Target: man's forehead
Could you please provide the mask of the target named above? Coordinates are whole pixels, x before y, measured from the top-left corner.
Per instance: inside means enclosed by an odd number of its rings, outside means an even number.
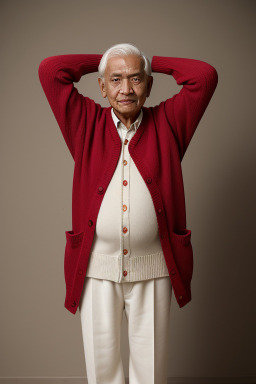
[[[107,61],[107,65],[106,68],[110,74],[111,76],[113,72],[114,73],[117,74],[117,73],[122,74],[123,72],[128,73],[126,72],[143,73],[144,70],[143,65],[142,58],[137,56],[132,55],[130,56],[124,56],[112,57]]]

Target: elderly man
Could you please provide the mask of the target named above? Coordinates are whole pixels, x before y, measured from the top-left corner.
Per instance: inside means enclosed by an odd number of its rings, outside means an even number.
[[[181,165],[185,152],[217,86],[218,76],[214,67],[200,60],[171,57],[153,56],[152,62],[133,44],[118,44],[108,49],[104,54],[85,54],[52,56],[43,60],[39,67],[39,75],[42,86],[75,163],[72,202],[73,229],[66,231],[66,242],[64,262],[66,289],[65,308],[74,315],[79,307],[81,319],[88,384],[125,384],[122,360],[120,354],[120,330],[124,312],[127,318],[130,354],[129,367],[129,384],[167,384],[167,355],[171,297],[173,289],[179,307],[184,307],[191,299],[191,284],[193,268],[193,254],[190,231],[186,225],[185,201]],[[153,82],[152,71],[173,76],[179,85],[184,85],[179,93],[153,107],[145,108],[144,104],[151,91]],[[79,93],[74,85],[83,75],[98,71],[100,75],[98,80],[102,96],[109,99],[110,107],[103,107],[90,98]]]

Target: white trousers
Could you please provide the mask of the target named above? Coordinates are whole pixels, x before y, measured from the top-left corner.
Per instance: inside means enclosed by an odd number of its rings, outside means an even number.
[[[129,357],[129,384],[167,384],[167,369],[170,314],[172,287],[169,276],[154,279],[124,283],[118,283],[108,280],[86,277],[79,306],[81,321],[88,384],[125,384],[123,366],[120,351],[120,333],[124,310],[127,319],[130,356]]]

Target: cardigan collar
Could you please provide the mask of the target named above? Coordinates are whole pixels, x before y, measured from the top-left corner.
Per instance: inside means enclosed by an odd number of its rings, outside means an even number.
[[[135,133],[131,139],[129,145],[128,149],[130,153],[133,152],[143,133],[149,121],[149,109],[146,107],[142,106],[143,116],[143,118]],[[114,144],[113,150],[115,150],[115,146],[118,153],[119,150],[119,154],[120,153],[122,146],[122,142],[120,138],[119,134],[112,117],[111,112],[111,108],[113,107],[106,107],[105,110],[106,110],[106,114],[105,114],[107,125],[111,134]]]

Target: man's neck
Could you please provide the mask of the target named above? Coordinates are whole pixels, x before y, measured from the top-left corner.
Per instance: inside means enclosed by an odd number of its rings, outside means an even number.
[[[132,116],[127,116],[127,117],[123,115],[121,115],[117,112],[114,110],[113,110],[115,114],[119,119],[125,126],[128,130],[129,129],[131,125],[135,122],[140,114],[141,111],[139,111],[136,115]]]

